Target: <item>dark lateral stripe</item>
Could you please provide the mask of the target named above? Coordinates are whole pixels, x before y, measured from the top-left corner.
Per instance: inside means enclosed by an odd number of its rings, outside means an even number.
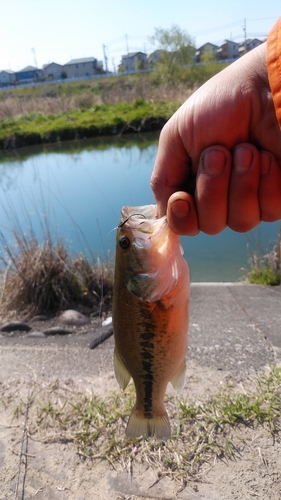
[[[142,377],[144,386],[144,414],[145,418],[149,419],[153,418],[152,409],[153,384],[154,380],[153,372],[154,352],[154,341],[155,336],[154,329],[155,331],[155,326],[152,322],[150,314],[144,307],[142,311],[143,315],[142,316],[144,320],[142,324],[142,328],[143,332],[140,336],[140,341],[142,364],[143,373]]]

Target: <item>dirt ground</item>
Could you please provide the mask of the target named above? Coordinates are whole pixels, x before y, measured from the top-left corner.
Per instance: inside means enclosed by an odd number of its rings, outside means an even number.
[[[202,465],[198,475],[192,478],[188,476],[186,485],[183,490],[178,482],[167,477],[159,477],[157,468],[145,463],[131,462],[131,468],[99,459],[89,460],[79,455],[75,446],[70,440],[57,438],[57,433],[36,427],[36,403],[32,404],[26,412],[28,397],[32,394],[33,401],[46,400],[51,385],[56,381],[68,387],[74,393],[79,392],[88,395],[92,392],[106,399],[111,390],[120,391],[114,376],[112,362],[114,342],[112,336],[95,349],[88,349],[94,337],[95,326],[89,325],[82,331],[65,336],[42,338],[0,337],[0,500],[93,500],[138,500],[142,499],[185,500],[249,500],[256,499],[281,500],[281,442],[278,434],[273,438],[265,427],[259,426],[255,429],[245,426],[234,428],[232,438],[236,445],[236,455],[230,460],[213,459]],[[183,394],[195,399],[217,393],[223,384],[230,383],[236,388],[246,386],[250,377],[264,371],[269,365],[280,365],[281,360],[280,335],[280,292],[253,287],[218,287],[196,287],[193,291],[193,303],[191,308],[190,337],[186,383]],[[18,418],[13,418],[17,407],[20,411]],[[40,323],[32,328],[40,331]]]
[[[176,499],[237,500],[258,498],[276,500],[281,498],[281,445],[279,440],[274,441],[266,429],[259,427],[255,430],[243,428],[236,431],[236,441],[240,443],[235,458],[228,461],[214,460],[201,468],[200,474],[195,480],[188,480],[186,488],[182,490],[178,483],[165,477],[158,481],[157,470],[147,465],[133,464],[130,472],[120,466],[111,466],[108,461],[94,460],[86,460],[79,456],[73,443],[65,441],[52,440],[52,431],[46,436],[43,431],[33,429],[36,418],[35,409],[32,404],[26,416],[24,405],[31,393],[35,400],[44,400],[51,381],[36,377],[29,366],[25,366],[25,373],[19,372],[17,378],[10,378],[0,384],[0,499],[77,500],[120,500],[157,499]],[[222,384],[227,373],[198,366],[194,362],[190,362],[187,375],[189,395],[198,396],[211,393]],[[88,394],[95,388],[95,392],[104,397],[113,389],[118,390],[112,370],[95,378],[85,377],[65,377],[59,381],[67,384],[70,389]],[[102,347],[96,351],[96,359],[112,354],[112,340],[107,347]],[[21,404],[21,413],[19,418],[13,418],[15,410]],[[16,348],[12,354],[17,354]]]

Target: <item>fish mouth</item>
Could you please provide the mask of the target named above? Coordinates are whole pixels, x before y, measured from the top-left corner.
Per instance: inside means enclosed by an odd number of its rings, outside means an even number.
[[[123,220],[133,217],[141,216],[142,218],[150,220],[152,219],[156,219],[157,217],[157,210],[156,205],[151,204],[151,205],[136,206],[130,207],[126,206],[122,207],[121,212]]]
[[[121,209],[122,218],[118,227],[123,229],[134,230],[134,242],[140,249],[143,245],[142,240],[146,242],[151,236],[165,239],[168,233],[169,229],[166,216],[159,218],[156,217],[157,210],[156,205],[144,205],[146,206],[124,207]]]

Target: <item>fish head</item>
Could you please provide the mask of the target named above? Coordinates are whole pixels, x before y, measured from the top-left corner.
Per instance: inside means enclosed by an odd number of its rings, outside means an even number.
[[[117,232],[116,253],[116,266],[124,284],[130,292],[141,300],[149,302],[155,302],[161,299],[169,293],[176,287],[181,272],[182,266],[186,264],[182,256],[183,252],[179,240],[179,236],[172,232],[167,222],[166,215],[160,218],[156,218],[156,208],[153,204],[139,207],[122,207],[122,218],[118,226]]]

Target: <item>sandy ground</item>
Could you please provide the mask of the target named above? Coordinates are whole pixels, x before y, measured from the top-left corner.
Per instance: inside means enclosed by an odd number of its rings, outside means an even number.
[[[57,380],[71,388],[88,394],[93,390],[105,399],[110,390],[119,390],[112,369],[113,337],[94,350],[89,349],[89,341],[94,334],[88,330],[81,335],[74,335],[61,339],[26,339],[17,337],[1,338],[0,346],[0,499],[77,500],[137,500],[141,499],[224,500],[260,499],[281,500],[281,446],[279,436],[274,440],[265,428],[260,426],[256,429],[242,427],[235,431],[235,440],[240,444],[234,459],[226,461],[217,459],[203,465],[198,478],[188,480],[186,488],[181,490],[179,484],[165,477],[158,481],[157,471],[147,465],[134,464],[130,473],[120,466],[114,468],[107,461],[82,459],[71,442],[46,439],[41,431],[34,430],[35,410],[32,405],[27,414],[23,412],[18,419],[13,417],[16,408],[21,402],[23,410],[31,391],[35,399],[43,399],[50,385]],[[276,349],[269,345],[267,338],[262,338],[260,323],[246,312],[244,321],[241,312],[235,328],[227,321],[228,332],[221,324],[219,330],[224,332],[224,340],[231,336],[234,343],[226,349],[226,341],[222,344],[214,334],[209,335],[212,330],[212,321],[198,315],[195,301],[191,318],[187,378],[185,390],[190,396],[197,397],[217,391],[226,380],[231,380],[233,384],[247,383],[249,375],[263,370],[271,364],[279,364],[280,358]],[[220,295],[219,290],[213,300],[214,291],[207,291],[205,296],[199,295],[205,306],[208,299],[216,331],[218,323],[212,300],[219,305],[220,318],[227,292],[225,288]],[[233,315],[239,314],[234,307]],[[205,335],[203,324],[207,325]]]
[[[13,419],[14,410],[20,402],[26,402],[30,391],[35,391],[35,397],[43,401],[47,386],[44,380],[32,380],[33,375],[30,371],[30,382],[24,377],[2,383],[0,394],[0,468],[1,500],[11,499],[66,500],[104,500],[171,499],[237,500],[258,498],[274,500],[280,499],[281,483],[281,445],[279,441],[274,442],[267,430],[260,427],[256,430],[241,428],[236,432],[236,440],[240,442],[239,450],[234,459],[227,461],[215,460],[203,466],[197,479],[188,481],[186,488],[182,492],[179,484],[164,477],[158,482],[157,470],[145,465],[134,465],[130,473],[119,465],[114,468],[106,461],[94,460],[85,460],[79,456],[73,443],[53,441],[49,430],[47,440],[43,432],[34,432],[33,424],[36,419],[35,409],[30,408],[27,421],[23,413],[19,419]],[[222,383],[225,373],[203,369],[192,363],[188,370],[189,394],[198,395],[211,392]],[[99,393],[106,397],[106,393],[116,385],[111,371],[98,379],[82,378],[78,381],[70,378],[63,381],[74,390],[84,391],[87,395],[94,386]],[[24,454],[21,460],[19,454],[24,443]],[[30,434],[26,443],[25,428]]]

